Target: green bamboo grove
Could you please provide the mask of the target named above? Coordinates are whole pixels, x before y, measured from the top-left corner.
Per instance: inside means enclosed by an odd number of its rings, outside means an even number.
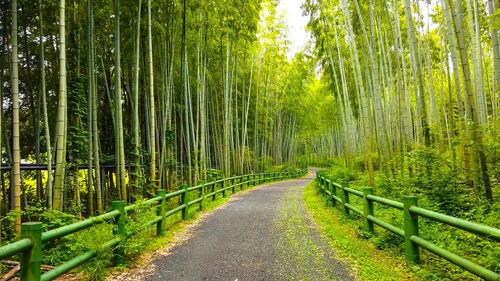
[[[176,191],[183,183],[192,186],[211,178],[288,169],[316,165],[326,167],[335,162],[346,168],[362,170],[374,192],[392,192],[379,183],[393,182],[414,188],[415,193],[425,193],[433,203],[442,200],[431,189],[458,187],[471,201],[457,203],[457,211],[473,204],[486,207],[488,215],[498,211],[499,164],[500,154],[499,128],[500,60],[498,0],[372,0],[303,0],[302,11],[310,19],[307,28],[312,37],[301,51],[289,57],[290,37],[276,0],[143,0],[9,0],[0,2],[0,168],[0,234],[8,239],[21,230],[21,222],[67,214],[79,219],[109,211],[113,200],[123,200],[126,204],[154,196],[157,190]],[[430,177],[435,175],[433,163],[439,163],[452,183],[440,186]],[[419,180],[422,173],[432,180],[425,185]]]
[[[370,177],[370,183],[376,191],[374,170],[381,170],[394,175],[401,175],[427,169],[424,165],[407,162],[414,151],[433,150],[445,155],[457,173],[457,182],[464,182],[473,189],[473,193],[492,202],[494,185],[498,178],[498,95],[500,91],[500,75],[498,33],[498,1],[459,0],[423,1],[398,0],[390,1],[326,1],[306,1],[303,7],[311,18],[309,25],[315,40],[315,50],[323,70],[322,83],[329,85],[336,112],[331,122],[323,123],[311,140],[312,150],[317,156],[341,157],[348,167],[360,155]]]
[[[234,1],[223,3],[216,1],[134,1],[130,0],[102,1],[40,1],[5,1],[0,4],[0,86],[2,135],[0,208],[2,233],[9,237],[9,233],[20,231],[21,221],[31,220],[45,212],[68,213],[80,218],[108,211],[112,200],[122,200],[131,203],[139,198],[152,196],[157,189],[176,190],[183,183],[191,185],[213,177],[269,170],[276,166],[297,163],[297,114],[284,106],[281,95],[284,91],[282,64],[291,69],[286,57],[285,28],[275,10],[277,3],[270,1]],[[267,17],[261,21],[262,10],[268,11]],[[14,218],[12,229],[10,219]]]

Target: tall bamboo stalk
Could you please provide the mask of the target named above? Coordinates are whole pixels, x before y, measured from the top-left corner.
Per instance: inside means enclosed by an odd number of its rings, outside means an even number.
[[[88,52],[87,63],[88,95],[87,130],[88,159],[87,180],[87,185],[89,200],[89,211],[90,215],[93,215],[93,196],[94,192],[93,171],[93,135],[92,131],[93,121],[93,96],[94,92],[93,87],[94,82],[93,81],[94,76],[93,72],[92,53],[93,46],[92,25],[92,0],[87,0],[87,28]]]
[[[469,106],[465,107],[468,131],[470,136],[470,140],[474,143],[474,149],[478,156],[481,167],[482,178],[485,189],[485,195],[488,200],[493,200],[492,192],[490,182],[484,149],[482,133],[477,124],[478,116],[475,104],[474,93],[472,88],[471,73],[469,65],[466,42],[464,33],[463,20],[461,5],[461,0],[457,0],[456,10],[452,2],[454,0],[447,0],[450,1],[449,6],[454,24],[454,28],[460,53],[461,63],[463,73],[466,97]]]
[[[121,80],[121,63],[120,40],[120,0],[115,0],[114,4],[115,24],[114,44],[115,44],[115,99],[116,128],[115,145],[117,147],[116,164],[116,171],[117,185],[121,193],[121,198],[124,202],[128,202],[127,193],[127,187],[126,180],[124,144],[123,133],[122,103]]]
[[[100,155],[99,137],[98,120],[98,99],[96,83],[97,79],[97,75],[95,69],[95,61],[96,55],[94,41],[95,35],[94,12],[92,6],[90,12],[91,20],[90,24],[91,30],[90,30],[92,38],[90,39],[91,44],[91,53],[90,58],[92,73],[93,76],[92,81],[92,125],[92,136],[93,156],[94,162],[95,184],[97,210],[100,214],[103,210],[103,186],[101,180]]]
[[[156,128],[155,121],[156,123],[155,110],[154,83],[153,62],[152,38],[151,13],[151,0],[148,0],[148,55],[149,77],[149,108],[150,118],[149,122],[150,130],[150,151],[151,155],[150,164],[150,179],[151,183],[154,187],[157,185],[156,180]]]
[[[46,184],[47,206],[49,210],[52,210],[53,198],[52,183],[53,185],[52,170],[52,153],[50,133],[48,118],[48,116],[46,90],[45,65],[45,55],[43,25],[43,20],[42,5],[41,0],[38,1],[39,7],[40,37],[40,79],[41,77],[40,86],[40,93],[42,104],[42,110],[44,129],[46,150],[47,156],[47,180]]]
[[[17,0],[12,0],[11,4],[12,26],[12,31],[11,35],[12,39],[12,67],[11,72],[12,94],[12,101],[13,115],[12,119],[13,125],[12,138],[13,146],[12,144],[13,152],[13,166],[12,170],[13,178],[14,206],[14,211],[16,212],[14,224],[14,231],[18,234],[21,230],[21,176],[20,163],[21,159],[20,152],[20,133],[19,110],[20,112],[19,103],[19,96],[18,57],[18,40],[17,36],[18,32],[17,17]]]
[[[424,85],[423,76],[421,68],[420,57],[419,50],[418,49],[414,23],[410,4],[410,0],[404,0],[404,6],[406,19],[408,30],[408,35],[411,58],[411,64],[413,71],[416,93],[417,104],[419,108],[419,112],[420,120],[423,132],[425,146],[430,146],[430,130],[427,118],[427,113],[425,97]]]
[[[67,125],[66,109],[67,103],[66,65],[66,45],[65,14],[65,0],[59,0],[59,13],[60,11],[59,28],[60,41],[59,52],[59,102],[57,115],[56,134],[56,165],[54,186],[53,205],[54,210],[62,211],[63,206],[62,197],[62,188],[64,183],[66,154],[65,145],[65,140]]]
[[[134,187],[139,188],[141,173],[140,164],[141,166],[141,141],[140,136],[139,113],[139,88],[140,66],[140,38],[141,30],[140,26],[141,22],[141,16],[142,0],[139,0],[138,7],[137,17],[136,21],[135,42],[134,67],[134,74],[133,107],[133,134],[134,156],[135,173],[134,178]]]

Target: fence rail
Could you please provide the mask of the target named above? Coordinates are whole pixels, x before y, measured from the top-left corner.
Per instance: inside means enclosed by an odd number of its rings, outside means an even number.
[[[42,232],[42,222],[31,222],[23,223],[21,233],[22,238],[18,241],[0,247],[0,259],[15,255],[20,253],[20,281],[47,281],[52,280],[66,273],[96,256],[99,251],[110,249],[114,247],[114,264],[122,264],[125,259],[125,253],[120,245],[129,237],[136,234],[132,231],[127,231],[126,218],[128,214],[134,212],[139,205],[156,204],[157,216],[153,219],[143,224],[142,227],[147,227],[156,224],[156,236],[164,236],[166,229],[166,218],[178,212],[182,212],[182,219],[186,220],[189,216],[189,206],[199,204],[202,208],[202,203],[208,199],[215,200],[218,193],[222,193],[223,198],[227,196],[227,190],[231,189],[233,194],[237,192],[236,188],[242,189],[265,183],[280,180],[299,177],[306,174],[308,170],[304,169],[297,172],[277,172],[242,175],[219,179],[213,179],[207,183],[201,181],[198,185],[191,187],[183,184],[179,190],[167,194],[164,189],[157,190],[157,196],[143,202],[126,206],[123,201],[114,201],[112,205],[113,211],[59,228]],[[45,242],[66,236],[112,219],[114,220],[113,233],[115,237],[99,246],[99,248],[90,250],[42,274],[41,269],[42,246]],[[167,199],[178,196],[181,198],[179,206],[167,211]],[[196,198],[189,198],[192,191],[198,191]],[[211,190],[207,194],[206,190]]]
[[[491,280],[500,281],[500,275],[465,258],[457,255],[430,242],[419,236],[418,218],[423,217],[432,221],[441,223],[483,236],[496,241],[500,241],[500,229],[471,222],[429,210],[419,207],[417,197],[413,196],[404,196],[403,203],[374,195],[371,187],[366,187],[361,191],[350,188],[347,182],[340,184],[327,177],[324,172],[319,171],[316,176],[319,186],[320,193],[327,196],[331,201],[334,206],[339,203],[344,213],[348,215],[351,210],[359,214],[364,220],[364,230],[370,233],[374,233],[374,224],[405,238],[404,239],[405,256],[408,262],[415,264],[420,262],[419,248],[423,248],[445,259],[486,280]],[[403,230],[374,216],[374,202],[403,211],[404,223],[404,229]],[[361,211],[349,203],[349,194],[361,197],[363,201],[363,210]]]

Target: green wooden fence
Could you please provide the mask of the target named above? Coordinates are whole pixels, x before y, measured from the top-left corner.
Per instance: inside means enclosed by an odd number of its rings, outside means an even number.
[[[0,259],[14,255],[20,254],[20,281],[46,281],[54,279],[95,257],[99,250],[105,250],[113,248],[115,264],[122,264],[125,260],[123,248],[119,246],[129,237],[136,234],[132,231],[127,231],[127,215],[133,212],[139,206],[135,204],[126,206],[123,201],[114,201],[112,205],[113,211],[75,223],[51,230],[42,233],[42,222],[30,222],[22,224],[22,240],[0,247]],[[215,200],[218,193],[222,193],[223,198],[227,196],[227,190],[231,189],[234,194],[238,188],[242,190],[247,187],[280,180],[299,177],[306,174],[308,170],[304,169],[297,172],[279,172],[239,175],[228,178],[214,179],[207,183],[201,182],[192,188],[182,184],[181,189],[167,194],[165,190],[161,189],[157,191],[157,196],[139,204],[156,204],[157,216],[142,226],[146,227],[156,225],[158,237],[164,235],[166,227],[166,218],[178,212],[182,211],[182,219],[186,220],[189,216],[189,206],[202,203],[208,199]],[[108,220],[114,220],[113,233],[115,237],[101,245],[100,249],[90,250],[42,274],[41,269],[42,246],[47,242],[91,227]],[[167,211],[167,199],[181,196],[180,205]],[[197,198],[189,198],[194,191]]]
[[[348,182],[338,183],[327,177],[324,172],[319,171],[316,176],[319,183],[319,192],[330,199],[332,205],[340,205],[344,214],[348,215],[351,211],[361,216],[364,221],[364,229],[370,233],[374,233],[374,224],[386,229],[391,232],[404,238],[404,243],[405,255],[408,262],[415,264],[420,262],[419,248],[423,248],[461,267],[478,276],[487,280],[500,280],[500,275],[465,258],[457,255],[430,242],[419,236],[418,218],[422,217],[433,221],[438,222],[489,238],[496,241],[500,241],[500,229],[478,224],[418,207],[418,201],[416,196],[404,196],[403,203],[374,195],[371,187],[366,187],[361,191],[350,188]],[[374,213],[374,202],[394,208],[403,211],[403,230],[376,217]],[[362,198],[363,202],[363,211],[350,204],[349,196],[352,195]]]

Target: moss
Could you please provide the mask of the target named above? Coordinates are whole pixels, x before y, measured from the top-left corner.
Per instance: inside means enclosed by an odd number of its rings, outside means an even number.
[[[300,195],[300,188],[291,188],[290,192],[281,200],[276,222],[277,233],[279,233],[278,242],[278,260],[280,267],[280,274],[290,280],[333,280],[332,270],[327,263],[325,258],[328,254],[314,239],[305,217],[304,212],[301,208]]]

